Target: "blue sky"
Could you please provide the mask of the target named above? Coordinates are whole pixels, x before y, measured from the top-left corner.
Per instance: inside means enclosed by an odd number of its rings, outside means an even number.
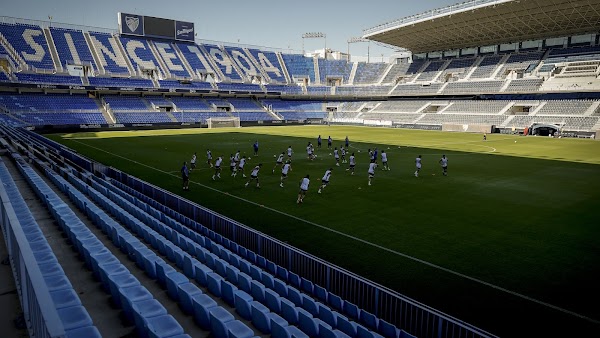
[[[256,1],[240,0],[219,1],[183,0],[47,0],[18,0],[14,1],[3,1],[1,15],[47,21],[49,16],[53,16],[53,21],[81,25],[111,28],[117,28],[117,12],[125,12],[194,22],[198,38],[212,40],[256,45],[298,50],[302,49],[302,32],[324,32],[327,36],[327,47],[345,52],[348,46],[346,42],[350,37],[360,36],[363,30],[394,19],[457,3],[460,0],[366,0],[362,1],[348,0],[344,1],[310,0],[297,1],[281,0],[260,0]],[[306,39],[305,50],[322,49],[325,42],[321,39]],[[357,43],[350,46],[351,53],[355,55],[367,55],[367,47],[365,43]],[[389,55],[390,51],[371,44],[371,57],[381,57],[381,52]]]

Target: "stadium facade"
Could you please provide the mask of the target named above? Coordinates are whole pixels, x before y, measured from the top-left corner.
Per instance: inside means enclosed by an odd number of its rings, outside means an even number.
[[[559,132],[567,136],[592,137],[600,127],[600,58],[598,1],[489,1],[479,0],[427,13],[365,30],[365,38],[413,50],[413,58],[387,63],[360,63],[307,57],[277,49],[178,38],[177,34],[190,34],[194,30],[183,23],[170,39],[170,31],[157,30],[147,35],[139,32],[139,16],[126,15],[121,18],[121,31],[3,17],[0,21],[0,120],[6,148],[28,153],[53,183],[112,237],[112,241],[150,275],[160,280],[169,294],[186,312],[194,315],[201,328],[213,330],[215,336],[245,336],[256,332],[300,336],[402,337],[419,336],[485,337],[493,335],[386,289],[273,241],[273,251],[254,246],[259,253],[240,247],[230,236],[247,232],[243,226],[212,214],[204,216],[205,227],[191,216],[205,210],[182,199],[115,170],[101,166],[18,126],[40,131],[117,128],[205,127],[210,119],[238,119],[243,126],[318,123],[332,123],[475,132],[529,133],[533,126],[544,126],[533,132]],[[155,318],[146,317],[133,298],[145,294],[142,289],[120,291],[127,278],[117,279],[101,267],[115,263],[113,256],[92,254],[100,244],[64,209],[28,164],[13,151],[20,170],[52,211],[89,266],[144,334],[164,330],[182,334],[177,322],[154,304]],[[32,322],[30,329],[41,330],[48,336],[95,332],[81,304],[61,309],[47,293],[52,284],[35,269],[20,282],[41,287],[31,311],[45,319]],[[253,324],[252,329],[221,310],[211,310],[196,297],[195,288],[180,281],[192,277]],[[319,273],[301,275],[279,261],[281,252],[302,256],[302,263],[319,266]],[[16,189],[9,185],[1,191],[4,216],[22,207]],[[148,255],[128,232],[132,231],[169,257],[170,262],[143,260]],[[22,246],[13,246],[35,261],[26,240],[40,235],[26,225],[28,233],[5,231]],[[3,229],[22,227],[29,217],[3,217]],[[165,198],[162,204],[147,196],[148,190]],[[116,223],[96,205],[112,212],[123,224]],[[332,292],[331,278],[346,282],[335,285],[342,296]],[[229,233],[218,233],[212,221],[225,226]],[[56,316],[63,325],[43,325]],[[358,285],[366,292],[358,295],[350,290]],[[144,225],[126,215],[133,215],[148,222]],[[11,181],[0,165],[3,181]],[[55,261],[46,249],[47,261]],[[264,242],[272,240],[254,233]],[[40,308],[42,303],[57,311]],[[164,205],[179,205],[176,211]],[[70,292],[68,282],[61,285]],[[35,244],[46,248],[42,240]],[[122,31],[125,24],[131,32]]]

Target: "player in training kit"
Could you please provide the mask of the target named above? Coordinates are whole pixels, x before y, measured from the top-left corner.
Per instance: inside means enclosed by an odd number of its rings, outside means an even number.
[[[378,156],[378,150],[379,149],[375,148],[372,155],[372,159],[370,160],[377,162]]]
[[[262,166],[262,164],[258,164],[258,165],[254,167],[251,173],[250,179],[245,185],[246,188],[250,183],[251,181],[256,180],[256,187],[259,188],[260,188],[258,176],[259,171]]]
[[[213,168],[212,159],[212,153],[208,148],[206,153],[207,159],[207,164],[211,167],[209,168]]]
[[[374,159],[374,155],[373,157],[374,154],[373,151],[369,148],[368,150],[369,160],[371,163]]]
[[[232,154],[230,154],[230,168],[231,176],[233,177],[235,175],[236,169],[236,163],[234,159],[234,155]]]
[[[222,156],[220,156],[216,159],[215,166],[215,173],[212,177],[213,180],[215,180],[215,177],[220,178],[221,169],[221,165],[223,160]]]
[[[307,175],[301,180],[300,185],[300,189],[298,194],[297,203],[298,204],[303,203],[303,200],[308,190],[310,182],[309,175]]]
[[[320,134],[317,139],[318,147],[320,150],[322,143],[322,139]]]
[[[248,177],[245,174],[245,170],[244,168],[247,161],[246,156],[243,156],[240,160],[238,166],[238,168],[235,174],[234,173],[234,177],[236,177],[237,173],[241,172],[242,173],[242,177],[244,178]]]
[[[345,138],[345,148],[348,149],[349,147],[349,139],[347,135]]]
[[[190,170],[192,170],[196,168],[196,164],[197,156],[196,152],[195,152],[192,157],[190,162],[190,166],[191,166]]]
[[[332,145],[332,139],[330,135],[328,138],[328,149],[331,149]]]
[[[186,161],[185,163],[184,161],[181,170],[183,185],[183,190],[189,190],[189,172]]]
[[[337,166],[341,165],[339,163],[340,159],[339,152],[337,148],[337,146],[334,150],[334,157],[336,161],[336,166]]]
[[[442,157],[439,161],[439,162],[442,167],[443,171],[443,175],[446,176],[447,176],[448,158],[444,155],[442,155]]]
[[[253,145],[254,155],[254,156],[258,156],[259,146],[259,144],[257,140]]]
[[[356,163],[355,160],[355,156],[353,152],[349,158],[349,167],[345,170],[347,171],[351,171],[351,175],[354,175],[355,167]]]
[[[307,156],[309,160],[313,160],[314,159],[313,152],[313,148],[311,143],[309,141],[309,145],[308,143],[306,150],[307,152]]]
[[[487,136],[485,132],[483,135],[483,141],[486,141],[487,140]]]
[[[415,160],[416,166],[416,170],[414,174],[416,178],[417,177],[419,176],[419,173],[422,167],[422,158],[420,154]]]
[[[346,158],[346,149],[342,146],[340,150],[341,152],[341,163],[347,163]]]
[[[383,166],[382,170],[387,170],[389,171],[390,169],[388,165],[387,152],[386,154],[384,150],[382,150],[381,154],[382,166]]]
[[[376,162],[372,161],[369,165],[368,174],[369,179],[368,180],[368,185],[370,186],[372,185],[372,181],[374,178],[375,174],[375,170],[377,166]]]
[[[287,150],[288,161],[289,159],[291,162],[293,151],[291,145],[290,145]]]
[[[290,161],[288,160],[283,166],[281,171],[280,186],[281,188],[285,187],[283,185],[284,180],[288,179],[287,178],[288,173],[292,170]]]
[[[322,192],[328,184],[331,176],[332,170],[332,168],[329,168],[325,173],[321,181],[321,186],[318,191],[319,194],[323,193]]]
[[[239,163],[241,157],[240,154],[240,150],[239,150],[235,153],[234,157],[234,161],[237,163],[235,164]]]
[[[274,173],[276,168],[279,166],[281,167],[283,164],[283,159],[285,154],[283,151],[277,158],[276,163],[272,171],[273,175]]]

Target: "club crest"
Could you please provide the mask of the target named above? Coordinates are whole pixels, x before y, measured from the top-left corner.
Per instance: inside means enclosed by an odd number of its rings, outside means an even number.
[[[139,17],[134,17],[126,16],[125,19],[126,24],[128,28],[129,28],[131,32],[135,32],[138,29],[140,21],[139,23]]]

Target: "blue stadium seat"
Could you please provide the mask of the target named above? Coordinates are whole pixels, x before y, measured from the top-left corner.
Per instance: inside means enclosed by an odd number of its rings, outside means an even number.
[[[168,337],[172,337],[177,335],[184,334],[183,328],[179,324],[171,315],[163,315],[161,316],[153,317],[152,320],[146,321],[146,330],[150,338]]]
[[[242,322],[238,320],[234,320],[227,323],[226,322],[226,326],[228,333],[228,338],[249,338],[254,336],[254,331],[247,326]]]
[[[252,323],[257,329],[263,333],[268,334],[271,332],[271,326],[269,314],[270,314],[270,310],[258,301],[253,301],[251,304],[251,317]]]
[[[167,310],[163,306],[162,304],[155,299],[150,299],[134,302],[131,305],[135,325],[138,330],[143,330],[147,325],[147,321],[152,319],[154,317],[162,316],[167,314]]]
[[[221,297],[228,305],[233,306],[235,305],[235,292],[239,289],[231,283],[223,279],[221,281]]]
[[[197,295],[202,294],[202,292],[197,286],[192,283],[184,283],[178,285],[178,291],[179,305],[186,314],[193,314],[193,297]]]
[[[212,334],[216,337],[228,337],[228,329],[226,325],[227,323],[235,320],[234,316],[228,311],[222,307],[218,306],[209,309],[210,322],[210,326]]]
[[[202,329],[206,330],[210,330],[210,317],[209,312],[211,308],[217,307],[217,303],[210,297],[204,294],[198,294],[192,297],[194,315],[194,320]]]
[[[134,287],[120,288],[119,291],[119,295],[121,304],[124,311],[125,316],[129,321],[134,322],[134,315],[132,307],[132,304],[136,302],[153,299],[152,295],[144,286],[139,285]]]

